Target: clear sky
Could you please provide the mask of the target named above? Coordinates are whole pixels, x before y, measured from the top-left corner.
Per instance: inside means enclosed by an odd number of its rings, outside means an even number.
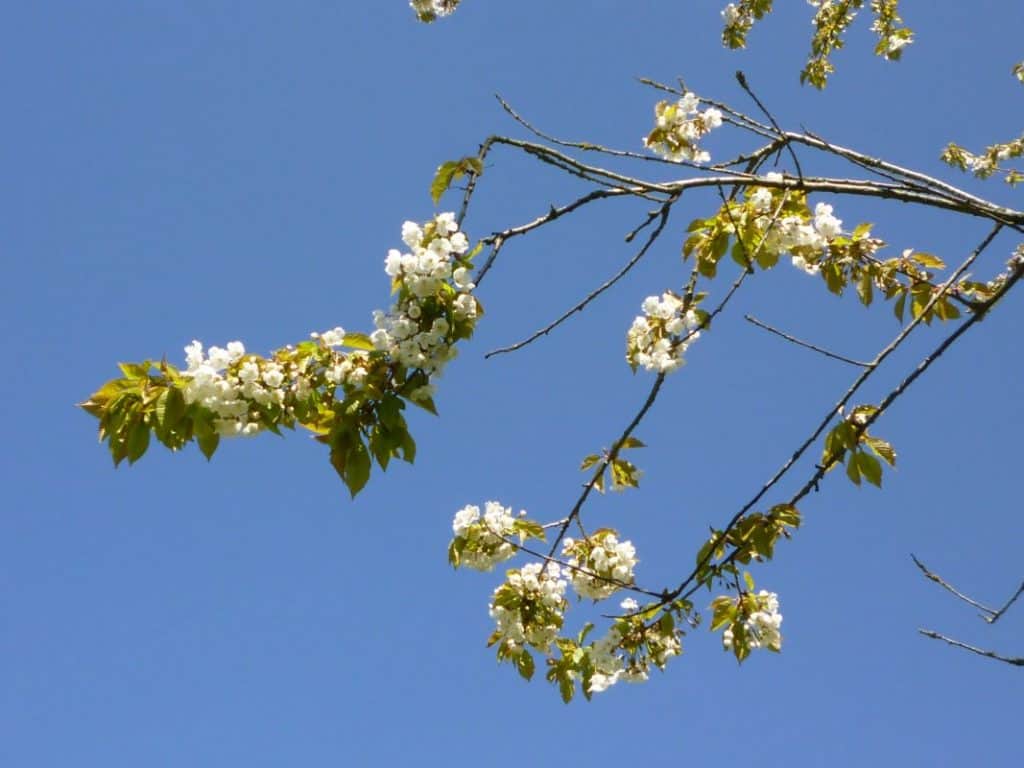
[[[488,598],[500,576],[450,570],[444,559],[454,511],[493,498],[545,520],[563,517],[579,490],[579,459],[614,440],[642,400],[650,381],[624,364],[624,333],[644,297],[681,284],[684,225],[717,207],[713,192],[682,202],[663,241],[619,287],[549,338],[516,354],[484,361],[483,353],[532,333],[614,272],[633,252],[621,239],[643,217],[645,205],[607,202],[509,247],[478,293],[488,313],[440,384],[440,419],[417,413],[411,422],[421,450],[415,467],[393,466],[352,503],[317,445],[302,433],[226,444],[210,465],[192,448],[176,456],[154,448],[136,467],[114,470],[88,415],[73,408],[125,361],[164,355],[179,363],[190,340],[268,350],[332,326],[369,327],[371,311],[389,302],[383,260],[405,221],[433,215],[427,185],[439,162],[470,153],[491,132],[522,134],[492,99],[497,91],[548,132],[639,150],[657,95],[632,79],[685,77],[692,89],[750,109],[731,76],[740,67],[781,122],[952,180],[1020,209],[1022,193],[962,178],[936,161],[950,138],[972,147],[1018,135],[1024,92],[1008,72],[1021,53],[1024,6],[1010,0],[907,2],[903,14],[919,35],[899,65],[872,58],[866,22],[857,27],[824,94],[797,83],[810,32],[807,4],[786,2],[738,54],[718,45],[720,2],[467,0],[454,17],[429,27],[416,23],[405,1],[194,3],[98,0],[88,3],[8,3],[0,26],[2,315],[9,353],[1,401],[7,431],[0,547],[0,765],[16,768],[87,766],[552,765],[558,763],[829,765],[1019,765],[1021,671],[920,638],[921,625],[1012,654],[1024,654],[1022,607],[992,628],[916,573],[910,551],[983,602],[1005,600],[1024,576],[1017,454],[1024,417],[1019,349],[1022,296],[1013,295],[955,348],[874,429],[899,450],[899,467],[880,490],[854,488],[837,473],[803,504],[806,527],[754,576],[782,599],[784,653],[755,654],[741,669],[706,629],[689,638],[684,656],[643,686],[622,686],[567,707],[542,679],[526,685],[486,647]],[[743,312],[856,357],[869,357],[899,329],[889,310],[826,295],[820,282],[787,267],[763,276],[694,348],[642,428],[642,489],[595,501],[590,519],[620,528],[637,545],[642,583],[668,586],[688,569],[708,525],[723,523],[770,475],[852,380],[853,370],[784,343],[743,322]],[[473,237],[525,221],[579,193],[580,186],[506,151],[494,153],[465,228]],[[956,262],[985,235],[986,225],[908,207],[832,200],[847,226],[871,220],[892,251],[914,246]],[[897,357],[864,399],[885,393],[943,333],[931,328]],[[995,272],[1016,242],[1003,236],[976,273]],[[725,131],[707,143],[716,158],[743,145]]]

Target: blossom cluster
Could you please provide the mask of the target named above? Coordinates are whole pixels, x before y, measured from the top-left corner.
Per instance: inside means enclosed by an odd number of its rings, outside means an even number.
[[[270,422],[293,418],[296,404],[306,400],[314,389],[320,388],[329,402],[338,386],[351,393],[363,389],[370,375],[389,365],[422,372],[419,385],[401,393],[416,402],[428,401],[434,390],[429,378],[440,374],[446,362],[455,356],[454,342],[471,334],[480,311],[478,302],[470,293],[475,286],[469,278],[468,239],[459,229],[453,213],[443,213],[422,225],[406,220],[401,235],[410,252],[390,251],[384,266],[399,297],[388,313],[379,310],[374,313],[376,329],[369,337],[348,333],[340,327],[311,335],[312,342],[282,349],[269,358],[247,355],[243,343],[234,340],[223,348],[214,346],[204,353],[203,344],[196,340],[186,347],[183,394],[187,404],[196,403],[214,414],[213,428],[222,436],[246,436],[258,433]],[[339,347],[366,346],[342,352]]]
[[[369,337],[375,349],[386,353],[396,362],[409,368],[422,370],[429,375],[439,374],[447,362],[455,356],[453,332],[457,325],[472,328],[479,312],[477,301],[470,293],[475,286],[470,279],[468,266],[453,263],[469,249],[468,238],[459,230],[453,213],[441,213],[423,227],[413,222],[405,222],[402,231],[403,240],[410,250],[405,253],[393,248],[385,260],[385,270],[399,290],[399,298],[388,313],[379,310],[374,313],[375,330]]]
[[[487,501],[482,519],[480,509],[477,505],[467,505],[457,512],[453,521],[454,545],[458,553],[458,564],[480,571],[490,571],[499,563],[514,557],[516,548],[506,540],[516,532],[516,519],[511,515],[511,510],[494,501]]]
[[[722,125],[722,112],[714,107],[699,111],[700,100],[692,93],[687,91],[682,98],[675,102],[661,101],[655,106],[655,127],[643,140],[644,146],[668,160],[678,162],[704,163],[710,161],[710,154],[698,146],[698,141],[712,130]]]
[[[610,627],[609,632],[589,645],[588,654],[592,672],[587,686],[589,693],[603,692],[621,680],[628,682],[642,682],[647,680],[651,663],[663,669],[670,658],[681,654],[680,632],[676,630],[673,622],[665,620],[665,616],[649,625],[636,613],[639,609],[637,602],[630,597],[620,603],[621,610],[634,614],[619,619]]]
[[[742,625],[744,631],[746,647],[750,649],[765,648],[780,652],[782,639],[780,628],[782,621],[777,594],[762,590],[756,595],[749,595],[756,601],[757,609],[747,614],[743,620]],[[723,632],[723,645],[725,649],[732,650],[735,642],[735,633],[731,626]]]
[[[438,18],[447,16],[454,12],[461,0],[411,0],[410,5],[416,13],[419,20],[427,23],[435,21]]]
[[[573,588],[581,597],[599,600],[607,598],[623,586],[632,584],[634,580],[634,567],[637,562],[635,547],[630,541],[619,541],[616,530],[602,529],[587,538],[578,540],[567,537],[563,540],[562,554],[570,568],[570,578]]]
[[[761,247],[772,253],[780,254],[790,252],[794,266],[810,274],[815,274],[820,270],[819,260],[830,242],[842,234],[842,220],[835,216],[831,205],[820,202],[815,205],[812,218],[808,220],[798,215],[792,214],[776,218],[774,210],[779,201],[778,197],[781,193],[766,187],[755,187],[748,192],[747,201],[756,213],[755,224],[761,232],[766,233]],[[764,177],[770,181],[781,181],[783,177],[781,173],[771,172]]]
[[[185,350],[188,368],[182,373],[188,380],[183,389],[183,394],[186,404],[195,402],[217,415],[213,423],[216,430],[221,436],[251,436],[262,430],[261,409],[270,406],[283,406],[290,393],[303,386],[304,380],[299,370],[253,356],[246,356],[244,345],[239,341],[232,341],[224,348],[213,346],[204,354],[202,343],[195,339]]]
[[[686,308],[683,300],[671,293],[665,292],[661,297],[653,296],[646,298],[642,305],[643,314],[635,318],[627,334],[627,360],[634,370],[639,367],[660,373],[667,373],[675,370],[685,363],[683,356],[689,345],[700,336],[701,321],[697,312],[691,308]]]
[[[647,680],[647,671],[638,666],[630,665],[621,648],[623,637],[621,628],[616,624],[609,628],[608,633],[591,644],[590,649],[590,660],[594,670],[589,683],[588,689],[591,694],[605,691],[621,679],[627,682],[642,682]]]
[[[508,571],[505,582],[494,591],[489,608],[490,616],[496,623],[496,628],[489,641],[489,645],[499,644],[499,658],[516,657],[524,650],[524,645],[529,645],[543,652],[547,652],[552,642],[556,639],[564,621],[564,612],[567,606],[565,595],[567,583],[563,578],[560,566],[555,563],[529,563],[521,568]]]

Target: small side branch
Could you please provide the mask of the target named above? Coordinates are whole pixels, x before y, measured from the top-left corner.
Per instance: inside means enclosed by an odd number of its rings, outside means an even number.
[[[945,642],[952,646],[966,650],[972,653],[1006,663],[1011,665],[1024,667],[1024,657],[1014,657],[1004,656],[991,651],[979,648],[955,639],[946,636],[932,630],[924,629],[918,629],[919,633],[927,637]]]
[[[582,300],[564,313],[555,320],[526,338],[514,344],[492,350],[484,355],[485,359],[501,354],[515,351],[548,334],[576,313],[581,312],[595,299],[613,286],[623,277],[641,260],[661,234],[667,224],[672,204],[677,200],[679,196],[673,196],[658,211],[654,211],[647,219],[648,223],[653,220],[660,217],[659,223],[647,239],[643,246],[618,272],[595,289]]]
[[[762,112],[768,119],[780,138],[785,142],[784,146],[792,159],[798,177],[802,180],[803,176],[802,169],[796,154],[792,147],[790,142],[786,135],[773,116],[753,91],[746,79],[745,74],[741,71],[737,71],[735,75],[737,81],[741,87],[751,98]]]
[[[993,609],[978,602],[962,593],[937,574],[932,571],[911,553],[911,558],[926,578],[938,584],[959,599],[982,612],[980,616],[986,623],[993,624],[1000,619],[1017,600],[1024,591],[1024,582],[1020,585],[1016,591],[1000,609]]]
[[[1024,583],[1023,581],[1014,594],[1006,603],[989,618],[985,619],[990,624],[994,623],[1005,614],[1008,609],[1012,606],[1024,591]]]
[[[939,576],[926,567],[915,555],[911,554],[912,560],[926,578],[936,583],[959,599],[977,609],[983,612],[982,618],[989,622],[996,613],[996,611],[970,598],[959,591]]]
[[[811,350],[830,358],[852,365],[864,368],[868,368],[872,367],[872,363],[865,362],[846,357],[810,343],[803,341],[765,323],[748,314],[744,316],[747,321],[754,325],[797,345]]]

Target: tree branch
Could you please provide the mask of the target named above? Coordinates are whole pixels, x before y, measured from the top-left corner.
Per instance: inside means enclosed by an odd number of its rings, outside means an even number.
[[[984,657],[1000,661],[1015,666],[1024,666],[1024,657],[1009,657],[1000,655],[988,650],[985,650],[946,636],[932,630],[924,629],[918,629],[919,633],[930,638],[943,641],[950,645],[960,648]]]
[[[852,359],[832,352],[823,348],[798,339],[775,328],[747,314],[743,317],[750,323],[797,345],[811,350],[830,358],[835,359],[856,366],[864,368],[869,368],[872,364]]]
[[[674,195],[659,209],[648,216],[647,223],[660,217],[660,222],[647,239],[643,246],[617,273],[591,292],[582,300],[546,326],[535,332],[529,337],[511,345],[495,349],[485,354],[485,359],[501,354],[515,351],[526,346],[542,336],[545,336],[576,313],[581,312],[595,299],[610,288],[629,272],[643,257],[661,234],[667,224],[671,207],[679,197]]]

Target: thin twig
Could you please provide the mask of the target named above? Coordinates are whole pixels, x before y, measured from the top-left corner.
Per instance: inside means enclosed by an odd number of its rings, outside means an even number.
[[[940,300],[958,278],[991,243],[1002,227],[998,223],[981,243],[964,261],[939,291],[934,294],[918,316],[905,328],[872,360],[872,365],[861,373],[834,407],[829,410],[817,427],[773,476],[762,487],[730,520],[717,538],[716,544],[708,549],[707,553],[677,588],[666,592],[666,602],[683,595],[699,573],[710,563],[715,549],[724,541],[732,529],[789,471],[825,430],[834,418],[860,388],[878,369],[881,363],[900,346],[913,330],[921,324],[933,305]],[[963,333],[983,316],[983,311],[969,318],[941,344],[878,406],[878,410],[860,427],[863,431],[880,416],[889,405]],[[837,459],[819,466],[812,476],[790,500],[789,504],[794,505],[815,488]],[[993,298],[993,302],[1005,293],[1022,273],[1019,269]],[[740,550],[735,548],[722,563],[731,562]],[[696,584],[684,595],[689,596],[699,588],[701,584]]]
[[[930,638],[943,641],[950,645],[963,649],[984,657],[1000,661],[1015,666],[1024,666],[1024,657],[1013,657],[1003,656],[994,652],[976,647],[955,639],[946,636],[932,630],[922,629],[918,629],[919,633]]]
[[[634,584],[621,581],[611,577],[605,576],[581,566],[568,563],[553,556],[553,552],[546,555],[504,535],[496,534],[502,541],[509,544],[518,550],[531,556],[536,557],[546,562],[555,564],[563,568],[616,586],[622,589],[660,599],[660,593],[652,592]]]
[[[794,163],[795,169],[799,178],[803,178],[802,169],[796,154],[792,147],[790,142],[786,139],[786,135],[773,116],[753,91],[747,81],[744,73],[738,70],[735,75],[737,81],[743,90],[747,93],[768,119],[776,131],[779,137],[785,141],[785,147],[790,155]]]
[[[939,576],[927,568],[915,555],[911,554],[911,558],[915,564],[921,571],[926,578],[936,583],[959,599],[981,611],[989,616],[982,616],[986,621],[997,612],[995,610],[984,605],[963,594]]]
[[[1006,603],[989,618],[984,619],[989,623],[993,624],[1001,618],[1006,612],[1016,601],[1024,591],[1024,583],[1023,581],[1017,590]]]
[[[598,479],[602,476],[608,467],[617,457],[623,445],[653,405],[665,380],[666,374],[660,373],[656,378],[642,406],[602,460],[598,465],[590,480],[585,484],[581,493],[554,540],[549,556],[553,556],[573,520],[578,517],[583,506],[596,484]]]
[[[827,357],[834,359],[856,366],[866,368],[870,367],[872,364],[852,359],[799,339],[783,332],[748,314],[744,316],[747,321],[792,343],[819,353]]]
[[[666,165],[687,167],[697,171],[708,172],[709,168],[693,162],[682,160],[669,160],[659,156],[608,147],[591,142],[575,141],[560,139],[541,130],[528,121],[506,102],[500,94],[494,94],[505,112],[526,129],[538,137],[555,145],[587,152],[595,152],[616,157],[621,157]],[[721,170],[728,172],[724,165]]]
[[[484,238],[483,242],[491,246],[491,252],[475,277],[475,282],[478,286],[484,277],[491,268],[499,252],[506,241],[514,237],[523,235],[594,201],[613,197],[633,194],[633,190],[617,188],[606,188],[593,191],[561,207],[552,206],[548,212],[525,224],[507,229]]]
[[[660,221],[657,227],[653,230],[640,250],[614,275],[588,294],[586,297],[549,324],[538,330],[528,337],[514,344],[492,350],[484,355],[485,359],[501,354],[515,351],[526,346],[542,336],[547,335],[577,312],[581,312],[595,299],[613,286],[623,277],[640,261],[660,235],[667,224],[671,207],[678,198],[673,196],[649,220],[660,217]]]

